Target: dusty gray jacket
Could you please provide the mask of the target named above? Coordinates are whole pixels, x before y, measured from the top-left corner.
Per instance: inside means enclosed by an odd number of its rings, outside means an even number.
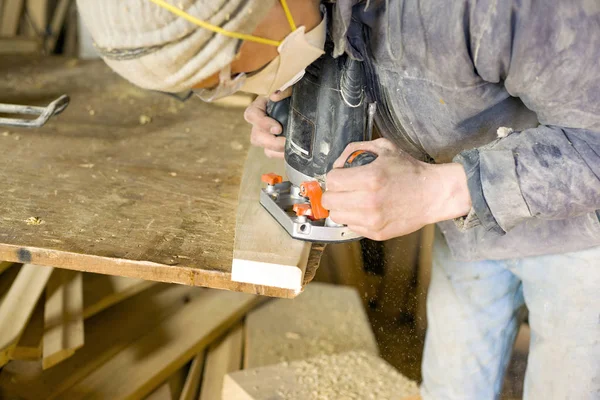
[[[457,0],[396,0],[361,2],[357,0],[338,0],[333,20],[333,34],[338,54],[345,52],[365,62],[371,82],[371,96],[385,107],[377,122],[383,134],[415,157],[440,163],[455,161],[464,165],[474,207],[468,217],[458,221],[446,221],[439,224],[455,256],[465,260],[510,258],[575,251],[600,245],[600,45],[600,2],[596,0]],[[507,137],[497,137],[501,126],[514,130]],[[510,129],[501,129],[505,135]]]

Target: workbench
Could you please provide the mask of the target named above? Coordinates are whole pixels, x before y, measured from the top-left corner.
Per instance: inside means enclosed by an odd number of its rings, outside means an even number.
[[[54,57],[38,58],[4,57],[0,66],[0,103],[44,105],[65,92],[71,97],[71,105],[42,128],[29,130],[0,128],[0,180],[2,184],[0,199],[0,260],[50,266],[69,269],[285,297],[294,296],[283,289],[233,282],[230,278],[237,200],[243,165],[249,148],[249,127],[243,119],[243,110],[206,104],[194,97],[185,102],[164,94],[138,89],[115,74],[100,61],[83,61]],[[318,263],[322,248],[314,246],[308,265]]]

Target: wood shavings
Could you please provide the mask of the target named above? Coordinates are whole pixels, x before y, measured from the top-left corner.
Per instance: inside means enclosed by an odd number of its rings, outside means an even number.
[[[24,221],[28,224],[26,225],[40,225],[44,223],[44,221],[39,217],[33,216],[28,218]]]
[[[226,377],[224,398],[263,400],[273,399],[300,400],[337,400],[342,399],[365,400],[394,400],[419,394],[418,385],[401,374],[385,361],[376,356],[363,352],[348,352],[334,355],[322,355],[306,360],[280,364],[232,373]]]

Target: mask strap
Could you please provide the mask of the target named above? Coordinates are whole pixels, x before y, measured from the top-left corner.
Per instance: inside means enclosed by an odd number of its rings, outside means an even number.
[[[260,43],[277,47],[282,43],[279,41],[260,37],[226,30],[220,27],[201,20],[189,14],[175,6],[163,0],[149,0],[152,2],[178,16],[196,25],[213,32],[221,34],[228,37]],[[280,0],[282,6],[287,19],[293,32],[297,29],[288,6],[286,0]]]

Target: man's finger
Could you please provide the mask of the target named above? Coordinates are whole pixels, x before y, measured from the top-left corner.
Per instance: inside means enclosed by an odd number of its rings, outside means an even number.
[[[247,122],[253,125],[253,127],[257,127],[272,134],[281,134],[282,128],[280,123],[266,114],[266,98],[263,97],[256,100],[245,110],[244,117]]]
[[[251,141],[252,145],[279,152],[283,152],[285,145],[285,137],[277,137],[254,126],[251,132]]]
[[[272,101],[276,102],[291,96],[293,87],[290,87],[285,90],[281,92],[278,91],[271,95],[269,99]]]
[[[333,169],[326,175],[326,185],[327,191],[340,192],[365,191],[372,191],[377,189],[377,184],[379,180],[377,176],[376,171],[373,167],[373,163],[367,165],[350,168],[341,168]],[[378,161],[377,159],[374,163]]]
[[[322,197],[322,204],[326,209],[334,211],[348,211],[365,210],[365,211],[377,209],[378,206],[374,192],[364,191],[340,192],[326,191]]]
[[[273,151],[273,150],[268,149],[264,149],[265,155],[270,158],[283,159],[284,157],[284,152]]]
[[[357,226],[361,227],[365,230],[367,228],[366,224],[361,213],[354,211],[334,211],[336,210],[330,212],[329,216],[331,220],[338,224],[342,224],[350,226]]]

